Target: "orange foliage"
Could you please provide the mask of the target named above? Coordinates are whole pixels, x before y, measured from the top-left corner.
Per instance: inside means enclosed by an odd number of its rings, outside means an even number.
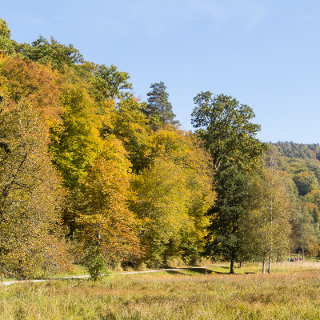
[[[26,102],[30,103],[44,114],[48,119],[56,118],[60,111],[59,104],[59,77],[56,71],[54,71],[48,67],[33,62],[28,60],[14,57],[6,57],[4,58],[0,58],[0,80],[1,78],[0,90],[6,92],[10,98],[16,102],[23,100]]]

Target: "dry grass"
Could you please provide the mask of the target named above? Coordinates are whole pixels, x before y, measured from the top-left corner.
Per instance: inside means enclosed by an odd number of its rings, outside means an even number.
[[[244,274],[232,275],[213,273],[203,275],[201,270],[182,270],[175,272],[155,274],[107,277],[97,284],[90,281],[57,281],[39,284],[26,284],[0,288],[0,318],[5,320],[18,319],[44,319],[48,320],[65,319],[69,320],[82,319],[102,319],[106,320],[127,319],[135,320],[142,319],[180,319],[213,320],[232,319],[255,320],[287,319],[320,320],[320,272],[318,263],[291,264],[276,265],[274,270],[281,271],[270,275],[252,274],[248,275]],[[256,266],[251,265],[246,267],[250,273]],[[218,266],[209,269],[217,270]],[[219,267],[224,270],[224,266]]]

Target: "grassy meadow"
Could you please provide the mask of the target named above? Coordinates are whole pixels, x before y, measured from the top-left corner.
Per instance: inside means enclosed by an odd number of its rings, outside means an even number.
[[[21,319],[66,319],[70,320],[83,319],[119,320],[124,319],[136,320],[141,319],[186,319],[217,320],[246,319],[250,320],[293,319],[310,319],[320,320],[320,263],[313,262],[305,263],[287,263],[275,265],[273,275],[251,274],[257,271],[257,265],[248,265],[241,269],[237,269],[238,274],[232,275],[226,274],[226,265],[219,265],[211,266],[206,269],[181,269],[167,272],[131,275],[123,275],[115,274],[105,277],[100,281],[95,283],[89,280],[76,280],[54,281],[33,284],[29,283],[18,284],[7,287],[0,286],[0,318],[6,320]]]

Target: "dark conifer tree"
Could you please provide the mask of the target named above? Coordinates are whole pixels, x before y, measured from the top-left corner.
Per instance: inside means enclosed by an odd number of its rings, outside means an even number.
[[[151,91],[147,92],[148,99],[148,103],[147,103],[144,111],[147,116],[152,119],[153,125],[156,129],[162,125],[167,124],[178,125],[179,121],[175,120],[175,115],[172,110],[172,105],[169,101],[169,95],[165,84],[163,81],[154,83],[150,85]]]

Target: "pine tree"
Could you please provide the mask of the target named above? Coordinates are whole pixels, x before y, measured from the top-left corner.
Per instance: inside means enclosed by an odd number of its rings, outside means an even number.
[[[153,120],[153,126],[156,128],[160,127],[165,124],[178,125],[178,121],[174,120],[175,119],[175,115],[172,110],[172,106],[169,100],[169,96],[166,85],[162,81],[151,84],[151,91],[147,93],[148,98],[148,102],[144,111],[147,116]]]

